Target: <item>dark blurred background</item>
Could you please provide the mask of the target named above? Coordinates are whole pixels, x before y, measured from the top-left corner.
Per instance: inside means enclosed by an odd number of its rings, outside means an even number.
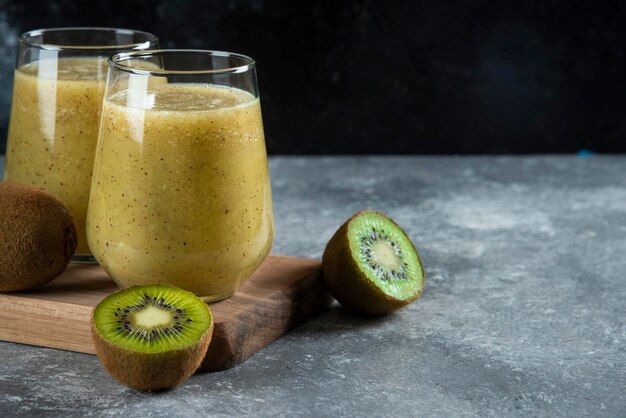
[[[570,153],[585,149],[600,152],[626,152],[626,3],[618,1],[506,1],[472,0],[445,1],[353,0],[305,1],[283,0],[184,0],[124,1],[0,0],[0,148],[4,149],[18,33],[34,28],[66,26],[106,26],[142,29],[159,35],[162,46],[229,50],[249,54],[257,59],[268,150],[273,154],[462,153]]]

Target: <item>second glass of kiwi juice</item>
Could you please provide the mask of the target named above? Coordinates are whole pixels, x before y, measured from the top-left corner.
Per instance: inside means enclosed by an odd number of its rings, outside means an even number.
[[[93,261],[85,235],[85,224],[98,131],[99,121],[106,77],[106,58],[121,51],[157,48],[157,37],[149,33],[133,30],[105,28],[54,28],[27,32],[20,36],[18,56],[14,78],[14,86],[5,165],[4,179],[38,187],[47,191],[59,198],[72,212],[78,228],[78,247],[73,261]]]

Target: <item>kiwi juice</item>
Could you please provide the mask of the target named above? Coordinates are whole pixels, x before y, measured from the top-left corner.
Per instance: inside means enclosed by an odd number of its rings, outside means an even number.
[[[136,97],[132,91],[121,90],[105,100],[87,221],[87,232],[90,248],[100,264],[122,286],[165,283],[191,291],[207,300],[217,300],[229,296],[247,279],[269,253],[273,238],[273,217],[270,185],[259,99],[239,89],[196,84],[172,84],[154,85]]]
[[[8,180],[41,188],[59,198],[70,210],[76,222],[78,240],[77,255],[90,255],[85,236],[85,222],[98,129],[101,104],[104,92],[106,71],[105,60],[94,58],[64,58],[35,61],[15,70],[13,100],[9,128],[4,177]]]

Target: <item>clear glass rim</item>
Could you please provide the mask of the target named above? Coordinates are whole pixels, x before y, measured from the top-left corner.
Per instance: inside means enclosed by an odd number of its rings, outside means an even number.
[[[151,33],[139,30],[121,28],[103,27],[59,27],[57,28],[47,28],[30,30],[21,34],[19,38],[20,43],[30,47],[53,51],[74,50],[109,50],[114,51],[122,49],[137,50],[144,50],[153,46],[158,42],[158,37]],[[36,42],[32,39],[45,33],[60,32],[77,32],[79,31],[110,32],[130,35],[137,34],[144,35],[148,40],[141,42],[125,44],[107,45],[66,45]]]
[[[256,64],[255,60],[249,56],[243,54],[225,51],[215,50],[191,49],[157,49],[153,50],[148,50],[125,52],[116,54],[109,58],[108,63],[110,68],[138,75],[164,76],[171,75],[197,75],[206,74],[211,75],[244,73],[255,68]],[[242,60],[245,64],[216,69],[180,70],[169,70],[163,69],[149,70],[128,65],[124,65],[123,61],[149,56],[177,55],[186,54],[206,55],[226,58],[233,57]]]

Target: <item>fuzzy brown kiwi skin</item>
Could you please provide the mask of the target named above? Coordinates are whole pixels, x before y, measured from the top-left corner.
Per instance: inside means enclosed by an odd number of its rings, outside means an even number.
[[[17,291],[30,289],[46,283],[60,275],[67,265],[75,251],[77,243],[76,226],[72,215],[62,202],[48,193],[33,187],[10,182],[0,182],[0,291]]]
[[[144,353],[125,349],[110,342],[101,336],[97,329],[92,314],[91,328],[93,340],[97,355],[107,371],[119,382],[137,390],[146,391],[157,391],[171,388],[188,379],[199,367],[207,352],[213,332],[214,323],[212,318],[209,329],[196,344],[187,348],[161,353]]]
[[[356,213],[337,230],[327,245],[323,255],[322,264],[324,279],[332,295],[345,307],[357,313],[368,315],[383,315],[399,309],[420,297],[422,290],[409,299],[398,299],[384,293],[361,272],[357,262],[351,254],[348,233],[348,227],[355,218],[365,213],[375,213],[381,215],[390,220],[406,235],[405,231],[383,212],[367,210]],[[420,256],[416,251],[422,269],[423,283],[422,289],[425,285],[426,278]],[[414,246],[411,241],[414,250]]]

